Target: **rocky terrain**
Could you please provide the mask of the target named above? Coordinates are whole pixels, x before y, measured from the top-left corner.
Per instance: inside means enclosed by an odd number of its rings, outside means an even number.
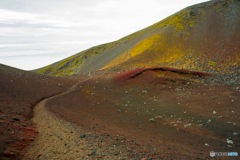
[[[213,0],[207,2],[188,7],[149,27],[111,43],[100,45],[78,53],[68,58],[45,67],[32,71],[25,71],[0,64],[0,159],[24,159],[28,160],[39,159],[75,159],[140,159],[145,160],[156,159],[240,159],[236,157],[211,157],[210,152],[240,152],[240,70],[239,66],[240,38],[240,0]]]

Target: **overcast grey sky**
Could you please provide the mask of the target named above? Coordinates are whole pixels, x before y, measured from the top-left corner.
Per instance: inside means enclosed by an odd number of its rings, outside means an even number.
[[[96,45],[114,41],[153,24],[188,6],[207,1],[205,0],[0,0],[0,63],[26,70],[39,68],[55,62]]]

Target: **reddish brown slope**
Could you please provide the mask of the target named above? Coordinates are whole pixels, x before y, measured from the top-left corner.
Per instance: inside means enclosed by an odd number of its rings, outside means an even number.
[[[35,126],[30,119],[33,115],[33,108],[36,103],[42,99],[65,91],[74,84],[77,80],[66,78],[60,78],[41,75],[31,72],[25,71],[10,67],[0,64],[0,129],[0,159],[17,158],[21,157],[20,151],[25,147],[32,141],[34,140],[38,132],[34,130]]]
[[[144,73],[133,76],[126,73],[130,78],[122,82],[114,81],[108,76],[101,78],[97,77],[78,85],[76,90],[64,96],[51,100],[47,102],[47,108],[59,117],[76,124],[85,128],[86,135],[94,134],[94,137],[89,137],[93,143],[92,148],[95,153],[94,155],[90,155],[90,159],[95,159],[99,157],[102,159],[112,159],[116,158],[135,159],[149,158],[156,159],[210,159],[209,153],[211,150],[216,151],[239,151],[240,147],[239,136],[233,135],[234,132],[240,133],[239,115],[240,109],[238,105],[240,93],[236,86],[221,86],[207,83],[203,84],[197,82],[203,80],[198,78],[194,79],[196,82],[192,82],[183,78],[179,79],[172,76],[170,80],[163,83],[150,83],[154,80],[162,77],[155,77],[155,71],[148,70]],[[226,141],[227,137],[232,137],[234,144],[229,147]],[[152,117],[155,121],[149,121]],[[216,110],[216,114],[212,113]]]

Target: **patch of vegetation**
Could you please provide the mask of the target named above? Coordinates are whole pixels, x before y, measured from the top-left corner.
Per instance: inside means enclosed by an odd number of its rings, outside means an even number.
[[[75,60],[75,65],[77,65],[79,60],[79,58]]]
[[[208,61],[208,65],[211,66],[215,66],[213,67],[217,66],[217,62]]]

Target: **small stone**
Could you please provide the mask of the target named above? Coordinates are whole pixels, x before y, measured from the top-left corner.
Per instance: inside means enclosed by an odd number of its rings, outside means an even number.
[[[213,114],[216,114],[218,112],[214,111],[213,110]]]
[[[20,119],[15,117],[11,118],[16,121],[20,121]]]
[[[234,132],[233,135],[238,135],[240,133]]]
[[[85,134],[81,134],[80,137],[81,138],[85,138],[87,136]]]
[[[8,157],[15,157],[15,154],[14,153],[7,150],[5,150],[3,154]]]
[[[153,118],[151,118],[148,120],[154,122],[156,120]]]
[[[211,146],[209,144],[205,143],[205,146]]]
[[[228,138],[225,140],[227,140],[227,144],[233,144],[233,141]]]
[[[234,146],[228,145],[226,145],[230,148],[232,148]]]

